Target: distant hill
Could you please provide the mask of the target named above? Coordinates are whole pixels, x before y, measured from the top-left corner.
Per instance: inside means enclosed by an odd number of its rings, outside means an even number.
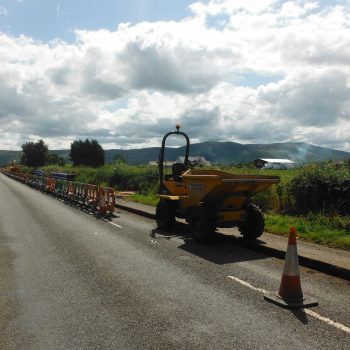
[[[286,158],[301,163],[318,162],[332,160],[337,161],[345,159],[350,159],[350,153],[312,145],[305,143],[285,143],[263,144],[242,144],[231,142],[220,142],[210,141],[191,145],[190,152],[190,156],[202,156],[213,163],[219,164],[246,163],[258,158]],[[159,147],[128,150],[110,150],[106,151],[106,161],[114,159],[116,155],[121,154],[131,164],[145,164],[150,160],[158,160]],[[166,151],[166,159],[171,160],[175,160],[185,153],[185,147],[169,148]]]
[[[300,163],[304,163],[333,160],[337,161],[345,159],[350,159],[350,153],[312,145],[305,143],[289,143],[257,144],[242,144],[231,142],[220,142],[210,141],[191,145],[190,156],[203,156],[208,160],[213,163],[219,164],[246,163],[258,158],[286,158]],[[126,159],[129,164],[146,164],[151,160],[157,160],[160,148],[158,146],[149,148],[124,150],[113,149],[105,151],[105,155],[106,163],[111,163],[117,155],[121,155]],[[22,151],[0,151],[0,165],[4,165],[8,164],[14,159],[18,162]],[[175,160],[185,153],[185,147],[169,148],[166,151],[166,159],[171,160]],[[68,161],[69,159],[69,150],[54,150],[49,151],[63,157]]]
[[[13,159],[14,161],[15,159],[18,164],[21,157],[22,152],[20,151],[12,151],[0,150],[0,166],[4,166],[8,164],[12,163]]]

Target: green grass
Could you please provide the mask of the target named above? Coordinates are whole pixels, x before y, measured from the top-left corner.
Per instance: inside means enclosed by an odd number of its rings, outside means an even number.
[[[350,217],[327,217],[329,216],[311,214],[305,217],[294,217],[285,215],[271,214],[267,214],[265,217],[265,230],[270,233],[287,236],[289,235],[289,231],[292,226],[296,227],[299,239],[320,244],[326,245],[330,247],[339,248],[347,250],[350,250]]]
[[[156,206],[159,200],[159,197],[154,194],[143,195],[137,193],[129,197],[127,198],[132,201],[153,206]]]
[[[281,182],[285,182],[291,179],[297,174],[300,172],[300,168],[291,169],[287,170],[267,169],[259,169],[250,167],[246,166],[248,167],[221,167],[217,169],[225,171],[239,175],[239,174],[248,175],[265,175],[278,176],[281,178]]]

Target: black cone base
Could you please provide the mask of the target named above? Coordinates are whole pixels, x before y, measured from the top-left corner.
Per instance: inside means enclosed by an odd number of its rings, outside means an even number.
[[[305,296],[304,295],[304,300],[300,301],[290,301],[284,300],[278,297],[277,296],[277,295],[273,293],[269,293],[264,295],[264,299],[267,301],[286,309],[293,309],[306,308],[311,307],[318,306],[318,302],[316,299]]]

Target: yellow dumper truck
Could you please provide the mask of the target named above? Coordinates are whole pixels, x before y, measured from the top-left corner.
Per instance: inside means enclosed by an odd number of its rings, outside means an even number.
[[[216,170],[192,169],[189,160],[190,141],[188,136],[180,130],[180,126],[176,125],[176,131],[168,132],[163,138],[162,145],[159,155],[159,173],[160,183],[158,194],[160,199],[156,209],[156,220],[159,228],[165,230],[170,228],[175,222],[176,217],[185,219],[189,224],[195,240],[199,242],[204,242],[210,239],[217,227],[238,227],[244,238],[255,239],[263,233],[264,227],[264,218],[262,212],[257,206],[250,203],[250,198],[273,184],[281,182],[278,176],[247,175],[236,175],[226,172]],[[171,135],[182,135],[186,141],[186,147],[184,163],[174,163],[172,167],[172,174],[164,175],[164,159],[166,138]]]

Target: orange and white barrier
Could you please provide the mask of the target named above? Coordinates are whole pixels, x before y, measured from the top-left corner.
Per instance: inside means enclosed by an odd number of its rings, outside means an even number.
[[[68,181],[67,186],[68,194],[67,192],[67,197],[72,200],[76,199],[75,198],[75,185],[73,181]]]
[[[111,188],[106,188],[107,204],[107,210],[111,213],[113,213],[115,208],[115,193],[113,189]]]
[[[88,184],[87,185],[87,192],[86,201],[88,205],[92,206],[92,208],[96,208],[98,203],[98,188],[96,185]]]
[[[98,205],[100,213],[105,214],[106,214],[107,210],[106,201],[106,195],[105,191],[103,187],[99,187],[98,190]]]
[[[108,210],[109,214],[110,213],[114,212],[115,200],[115,194],[113,189],[108,187],[99,187],[98,190],[98,204],[99,210],[102,214],[106,214]]]
[[[16,180],[27,184],[39,189],[56,195],[68,199],[91,206],[93,210],[98,209],[101,214],[113,213],[115,209],[116,199],[122,194],[125,196],[133,194],[135,192],[115,192],[113,188],[94,185],[59,179],[52,177],[39,176],[20,173],[14,173],[2,170],[3,173]]]
[[[56,185],[56,180],[50,177],[47,178],[46,187],[46,191],[48,192],[55,193]]]

